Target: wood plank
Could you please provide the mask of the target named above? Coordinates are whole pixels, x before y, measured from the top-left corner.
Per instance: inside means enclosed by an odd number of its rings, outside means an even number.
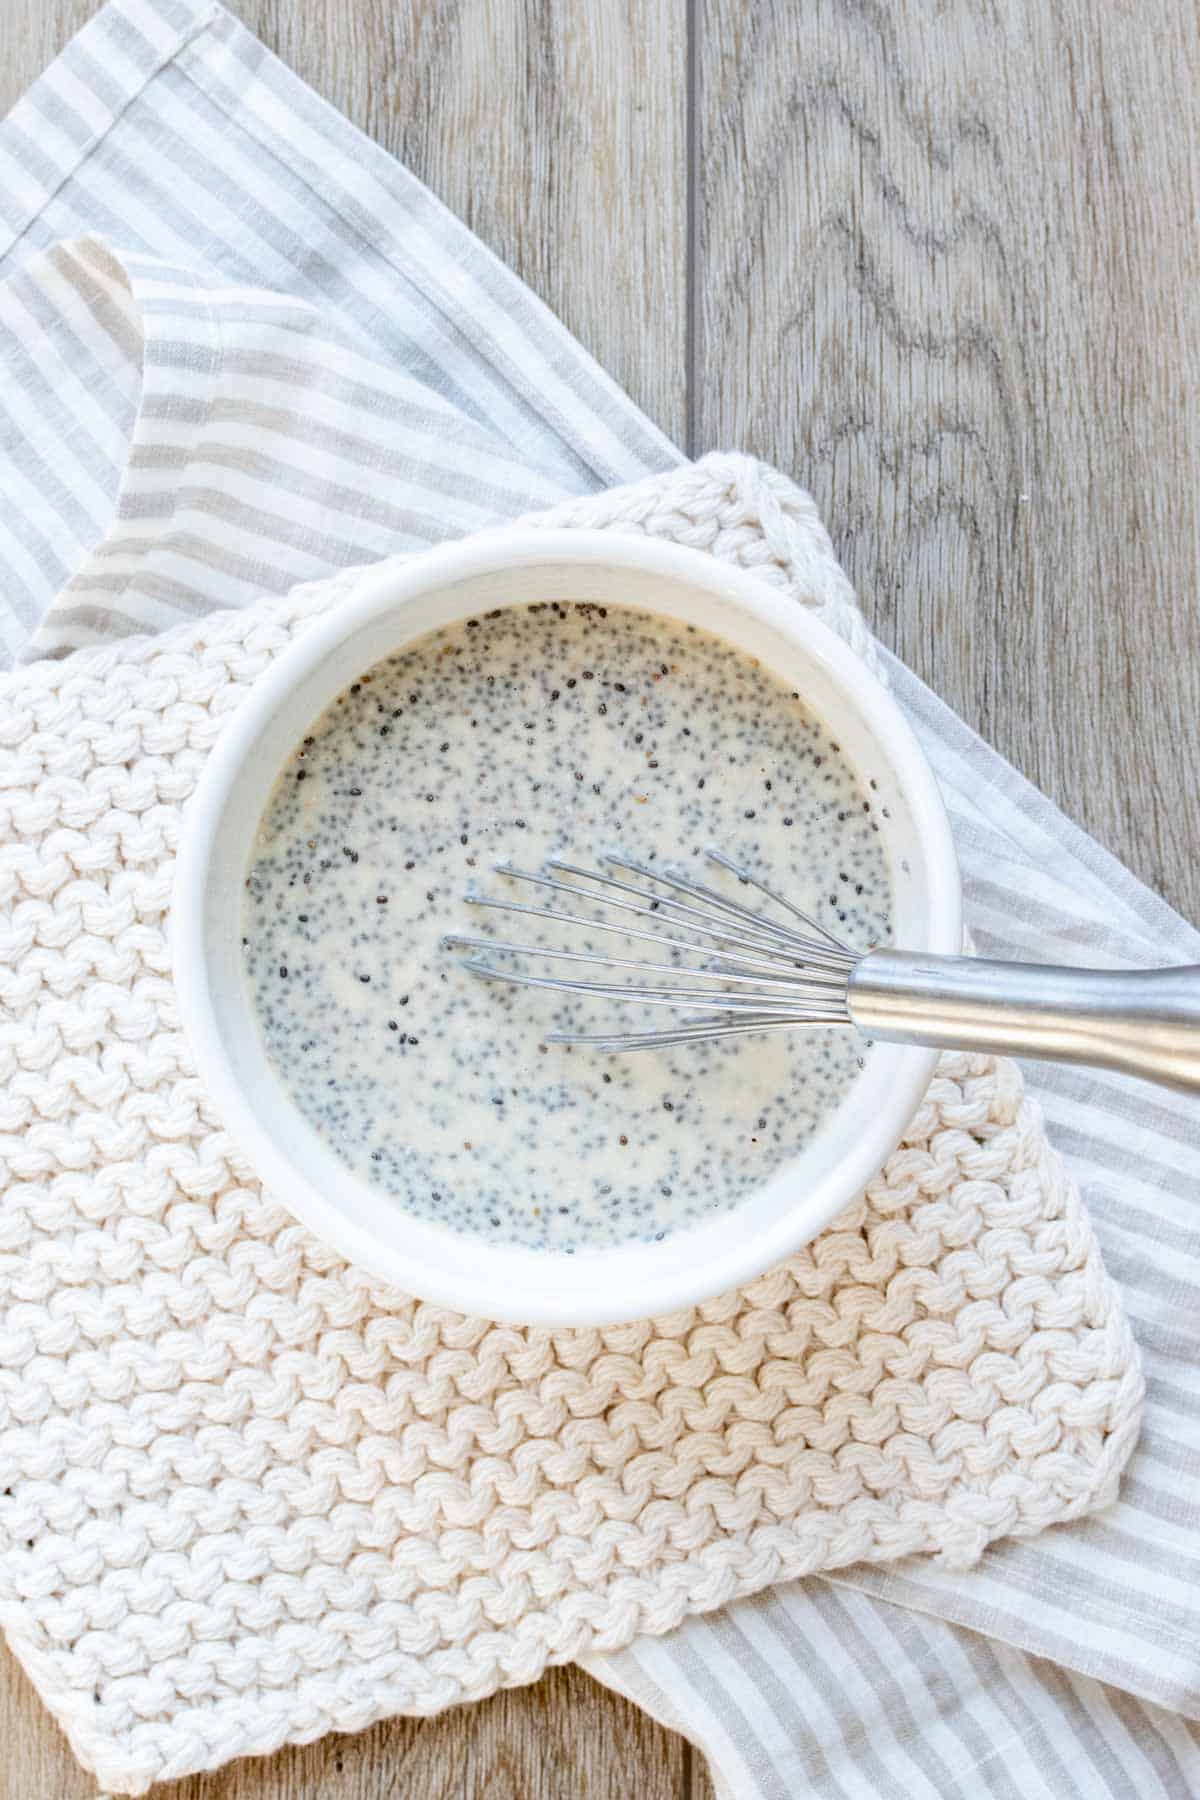
[[[325,0],[296,8],[284,0],[234,0],[233,10],[317,91],[404,161],[522,275],[665,430],[680,436],[685,420],[684,0],[594,0],[566,11],[547,0],[490,0],[486,7],[461,8],[450,0]],[[427,1800],[587,1800],[634,1791],[645,1800],[676,1800],[689,1790],[690,1747],[577,1670],[561,1670],[536,1685],[430,1721],[400,1721],[154,1790],[164,1800],[367,1800],[405,1793]],[[13,1660],[0,1652],[0,1732],[10,1750],[0,1770],[0,1800],[89,1800],[95,1791]],[[0,0],[0,112],[9,106],[98,5],[98,0]]]
[[[235,0],[234,11],[307,82],[404,162],[545,300],[585,346],[669,435],[681,440],[685,421],[685,0],[590,0],[565,8],[553,0],[496,0],[465,7],[452,0],[325,0],[324,10],[274,0]]]
[[[4,116],[33,80],[56,55],[70,38],[99,8],[100,0],[4,0],[0,7],[0,117]]]
[[[1108,0],[1014,0],[1000,7],[950,0],[931,10],[924,0],[702,0],[696,418],[701,444],[748,448],[793,472],[813,491],[872,622],[918,673],[1060,804],[1185,912],[1200,917],[1200,789],[1190,768],[1200,708],[1197,548],[1200,537],[1200,446],[1194,390],[1200,370],[1200,296],[1195,279],[1200,33],[1195,9],[1172,0],[1117,7]]]

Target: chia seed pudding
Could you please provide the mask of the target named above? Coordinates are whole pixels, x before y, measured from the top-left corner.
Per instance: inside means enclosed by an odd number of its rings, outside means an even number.
[[[853,1086],[866,1054],[863,1040],[846,1028],[763,1035],[617,1057],[543,1041],[552,1029],[645,1029],[681,1015],[478,980],[440,945],[449,929],[546,944],[554,927],[466,906],[472,885],[503,892],[497,859],[535,870],[551,855],[592,866],[606,849],[713,879],[699,859],[715,844],[857,949],[889,941],[892,892],[876,799],[805,702],[744,652],[703,631],[630,609],[564,602],[503,609],[430,634],[369,670],[329,707],[283,769],[261,821],[243,897],[243,964],[268,1057],[297,1108],[349,1169],[379,1189],[380,1202],[489,1241],[568,1251],[656,1239],[735,1205],[798,1153]],[[655,954],[612,936],[606,955]],[[546,905],[535,889],[511,897]]]

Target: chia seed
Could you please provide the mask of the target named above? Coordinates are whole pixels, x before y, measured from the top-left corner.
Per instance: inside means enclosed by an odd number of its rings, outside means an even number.
[[[609,845],[643,861],[680,859],[690,876],[722,883],[699,858],[711,842],[859,948],[890,941],[891,890],[885,839],[861,782],[802,700],[728,644],[646,614],[565,604],[509,609],[427,636],[368,672],[340,696],[282,770],[265,812],[243,901],[243,957],[266,1049],[299,1110],[342,1162],[389,1202],[467,1236],[564,1252],[662,1238],[739,1204],[802,1149],[857,1078],[868,1047],[853,1032],[810,1032],[719,1042],[617,1060],[543,1041],[543,1032],[603,1025],[595,1001],[479,982],[439,947],[447,928],[510,939],[513,931],[465,907],[461,847],[474,837],[482,868],[511,854],[527,869],[554,855],[590,866]],[[558,945],[551,922],[524,918],[524,941]],[[604,943],[615,957],[648,953],[616,936]],[[420,1034],[401,1033],[398,1012],[411,1004]],[[290,912],[289,889],[302,881],[304,915]],[[295,919],[303,926],[304,960],[297,961]],[[441,793],[425,787],[436,761]],[[397,722],[381,742],[380,715]],[[591,681],[607,696],[585,700]],[[580,948],[578,926],[563,946]]]

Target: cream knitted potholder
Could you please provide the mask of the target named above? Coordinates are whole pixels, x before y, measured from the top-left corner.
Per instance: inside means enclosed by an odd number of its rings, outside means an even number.
[[[381,1286],[321,1245],[263,1194],[206,1102],[178,1027],[165,931],[182,810],[223,722],[280,649],[354,585],[344,574],[282,600],[16,674],[0,683],[0,1159],[0,1612],[10,1641],[85,1764],[119,1792],[397,1713],[430,1713],[644,1634],[782,1579],[925,1551],[968,1566],[996,1536],[1032,1533],[1108,1502],[1136,1435],[1142,1385],[1129,1332],[1079,1201],[1010,1060],[947,1055],[905,1140],[865,1195],[808,1249],[739,1292],[657,1321],[590,1330],[513,1329],[465,1318]],[[717,458],[612,495],[570,503],[542,521],[645,530],[735,558],[821,610],[865,654],[871,644],[809,501],[782,478],[740,459]]]

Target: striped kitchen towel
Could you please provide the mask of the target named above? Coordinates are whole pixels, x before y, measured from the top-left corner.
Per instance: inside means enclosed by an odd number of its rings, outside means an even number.
[[[399,166],[317,99],[221,8],[203,0],[112,0],[0,127],[0,636],[11,660],[150,629],[321,575],[672,466],[683,460],[525,288]],[[1140,1343],[1150,1393],[1143,1436],[1116,1509],[1096,1521],[994,1550],[968,1575],[906,1565],[792,1585],[587,1666],[702,1745],[727,1795],[1147,1797],[1200,1794],[1200,1225],[1194,1194],[1200,1106],[1112,1076],[1032,1067],[1028,1079],[1081,1185]],[[949,802],[966,880],[970,927],[982,952],[1105,964],[1200,960],[1200,937],[1000,760],[898,663],[891,683],[917,727]]]

